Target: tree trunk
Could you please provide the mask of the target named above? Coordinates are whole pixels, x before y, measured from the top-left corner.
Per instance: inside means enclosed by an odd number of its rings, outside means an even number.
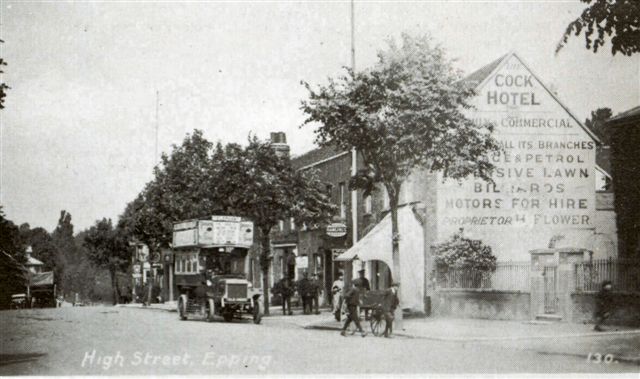
[[[109,271],[112,288],[113,304],[116,305],[119,303],[119,299],[117,285],[118,287],[116,272],[115,268],[111,267],[110,266]]]
[[[262,274],[263,300],[264,315],[269,315],[269,291],[270,287],[269,278],[269,273],[270,259],[269,255],[270,251],[270,245],[269,230],[261,230],[261,251],[260,262]]]
[[[392,233],[392,261],[393,265],[392,274],[392,279],[393,283],[400,283],[397,294],[400,303],[395,312],[396,327],[401,330],[403,326],[402,323],[402,301],[401,294],[402,290],[401,273],[399,243],[400,238],[398,224],[398,197],[400,192],[398,188],[393,194],[389,194],[389,201],[391,217]]]
[[[152,256],[153,252],[149,251],[148,258],[149,267],[150,267],[149,275],[147,278],[148,291],[147,296],[147,305],[150,305],[153,301],[152,297],[153,291],[153,276],[154,278],[153,271]],[[144,272],[144,267],[142,264],[142,269]]]

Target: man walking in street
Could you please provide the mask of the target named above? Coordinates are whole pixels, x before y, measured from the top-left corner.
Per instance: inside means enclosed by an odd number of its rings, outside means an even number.
[[[339,273],[337,278],[334,282],[332,286],[332,294],[333,312],[336,320],[339,321],[341,320],[342,293],[344,285],[342,278],[342,273]]]
[[[358,311],[358,307],[360,302],[358,289],[352,283],[351,287],[344,294],[344,300],[346,303],[347,308],[347,312],[346,319],[341,332],[341,336],[346,336],[346,331],[350,324],[354,322],[356,326],[358,331],[362,334],[362,337],[365,337],[367,333],[362,329],[359,318]]]
[[[366,270],[362,269],[358,271],[359,277],[353,281],[354,286],[358,289],[361,301],[364,301],[365,296],[368,291],[370,291],[370,284],[368,280],[365,276],[365,271]],[[368,310],[365,310],[365,320],[368,320]]]
[[[603,281],[601,290],[598,293],[596,297],[595,318],[596,324],[594,328],[595,331],[604,331],[602,326],[606,319],[608,319],[613,308],[613,304],[612,283],[609,281]]]
[[[399,304],[399,300],[397,294],[399,283],[394,283],[385,293],[385,295],[382,301],[382,306],[383,314],[385,321],[385,326],[384,337],[390,338],[393,330],[394,312]]]

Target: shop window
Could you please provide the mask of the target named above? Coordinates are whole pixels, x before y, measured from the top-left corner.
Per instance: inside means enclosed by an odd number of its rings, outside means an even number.
[[[383,210],[385,210],[389,209],[390,205],[388,192],[387,191],[385,187],[382,192],[383,192]]]
[[[371,195],[364,197],[364,214],[371,214],[372,212],[372,197]]]

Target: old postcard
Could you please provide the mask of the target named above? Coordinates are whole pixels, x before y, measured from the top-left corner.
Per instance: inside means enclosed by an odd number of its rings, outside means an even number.
[[[144,1],[92,0],[71,2],[0,0],[0,376],[126,375],[323,376],[405,375],[622,374],[636,377],[640,371],[640,3],[635,0],[493,1]]]

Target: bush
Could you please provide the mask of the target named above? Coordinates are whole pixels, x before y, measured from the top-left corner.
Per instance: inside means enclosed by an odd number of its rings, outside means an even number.
[[[439,268],[457,267],[462,268],[485,272],[490,272],[495,271],[496,267],[497,258],[493,255],[491,247],[483,244],[481,240],[474,240],[464,237],[462,228],[460,231],[456,233],[448,240],[440,244],[435,247],[435,257],[436,263]]]

